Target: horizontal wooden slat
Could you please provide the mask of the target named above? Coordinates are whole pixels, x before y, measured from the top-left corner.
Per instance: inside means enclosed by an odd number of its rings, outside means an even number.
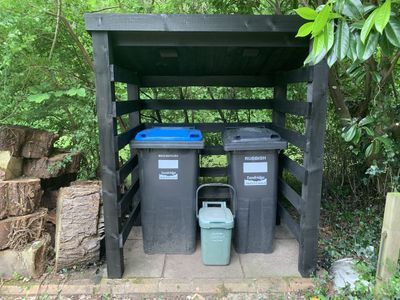
[[[113,102],[114,107],[113,108],[113,116],[115,117],[134,112],[140,111],[142,106],[141,100],[133,100],[131,101],[119,101]]]
[[[144,125],[142,124],[139,125],[128,130],[123,133],[122,133],[117,136],[116,137],[117,146],[118,150],[122,149],[124,147],[132,141],[137,133],[143,129],[144,129]]]
[[[285,154],[281,153],[279,157],[279,161],[281,166],[285,169],[287,170],[297,179],[304,184],[307,184],[307,171],[304,167],[288,157]]]
[[[272,129],[279,133],[282,138],[286,140],[290,143],[294,145],[303,150],[306,148],[306,137],[292,130],[271,124],[271,129]]]
[[[296,209],[296,210],[300,212],[301,204],[302,200],[303,201],[300,195],[289,185],[281,178],[278,179],[279,185],[279,191],[283,197],[285,197]]]
[[[299,224],[295,221],[286,209],[279,203],[278,204],[278,211],[281,221],[282,222],[287,225],[288,229],[292,232],[296,239],[299,241],[300,233],[300,228]]]
[[[143,109],[168,110],[191,110],[189,109],[198,110],[204,110],[227,109],[272,109],[272,100],[264,99],[266,100],[256,99],[229,99],[207,100],[179,100],[161,99],[156,100],[140,100]]]
[[[133,184],[130,187],[127,192],[125,192],[121,199],[118,203],[118,207],[119,217],[122,217],[128,209],[130,205],[133,201],[135,194],[138,192],[140,184],[139,185],[139,180],[135,180]]]
[[[120,185],[125,179],[133,170],[138,164],[138,156],[136,155],[132,157],[131,157],[126,163],[122,165],[118,172],[118,177]]]
[[[171,127],[181,127],[179,126],[188,127],[194,127],[204,132],[222,132],[225,128],[232,127],[241,127],[248,126],[253,127],[251,126],[258,127],[270,127],[271,123],[264,122],[260,122],[254,123],[255,122],[251,123],[144,123],[146,127],[147,128],[158,127],[162,126]]]
[[[133,208],[128,218],[122,228],[119,238],[120,247],[122,248],[125,243],[135,221],[139,216],[140,210],[140,201],[138,200],[134,203]]]
[[[118,82],[134,84],[139,84],[139,78],[136,73],[113,64],[110,65],[110,69],[111,81],[114,82]]]
[[[227,153],[224,150],[223,146],[205,146],[205,148],[201,150],[200,149],[200,154],[203,155],[223,155]]]
[[[237,87],[273,87],[275,84],[275,76],[253,76],[238,75],[234,76],[142,76],[140,79],[141,87],[165,87],[188,86],[214,86]]]
[[[272,101],[272,105],[273,109],[283,113],[287,113],[295,115],[309,117],[311,113],[311,108],[312,104],[308,102],[294,101],[290,101],[282,99],[277,99]]]
[[[202,167],[204,168],[200,168],[200,177],[223,177],[227,176],[227,168],[225,167]]]
[[[301,68],[293,70],[282,72],[277,72],[277,83],[282,84],[289,84],[294,83],[307,82],[307,83],[312,81],[313,67],[303,67],[305,68]]]

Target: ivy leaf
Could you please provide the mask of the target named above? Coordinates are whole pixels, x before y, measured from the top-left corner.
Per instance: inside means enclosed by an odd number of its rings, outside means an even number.
[[[84,97],[86,96],[86,92],[84,88],[72,88],[68,90],[67,89],[66,94],[69,96],[75,96]]]
[[[315,10],[309,7],[300,7],[302,8],[295,9],[295,11],[298,15],[304,19],[309,20],[315,20],[318,14]]]
[[[371,33],[368,38],[367,44],[366,44],[362,58],[364,61],[371,57],[375,51],[377,47],[379,38],[379,35],[375,33]]]
[[[393,45],[398,48],[400,48],[400,20],[397,18],[391,17],[393,18],[390,18],[389,22],[385,28],[384,31],[387,38],[390,42]]]
[[[334,48],[338,59],[343,60],[346,56],[347,53],[349,49],[349,38],[350,32],[348,24],[343,20],[338,23],[338,26],[335,35],[335,40],[333,48]]]
[[[384,4],[374,11],[375,12],[376,10],[375,23],[375,28],[376,28],[378,32],[382,34],[385,27],[389,21],[391,10],[391,2],[390,0],[386,0]]]
[[[365,44],[366,39],[368,36],[375,22],[375,17],[377,13],[377,10],[374,10],[369,16],[365,22],[362,28],[360,37],[362,42]]]
[[[295,36],[297,37],[304,37],[310,34],[312,30],[313,26],[313,22],[308,22],[304,24],[299,28],[297,35]]]
[[[328,21],[330,13],[331,13],[331,9],[330,5],[325,5],[321,11],[320,11],[315,19],[312,32],[313,37],[315,37],[319,35],[325,27]]]
[[[37,103],[41,103],[46,100],[50,98],[50,94],[48,93],[43,93],[41,94],[29,95],[27,99],[28,99],[28,101]]]

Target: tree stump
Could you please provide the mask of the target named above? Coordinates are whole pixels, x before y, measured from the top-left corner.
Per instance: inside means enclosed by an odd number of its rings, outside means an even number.
[[[40,158],[49,155],[52,150],[55,141],[59,138],[58,134],[23,126],[0,126],[0,150],[9,150],[13,156],[29,158]]]
[[[77,173],[80,167],[80,152],[74,153],[63,153],[55,155],[51,157],[43,157],[39,159],[25,159],[24,164],[23,171],[24,175],[31,177],[35,177],[45,179],[56,177],[64,174],[68,174]]]
[[[99,259],[100,241],[98,229],[100,200],[100,186],[98,182],[90,184],[75,184],[69,187],[61,188],[59,192],[57,207],[55,253],[56,251],[56,270],[77,265],[82,265],[94,262]]]
[[[42,193],[40,183],[40,179],[30,178],[20,178],[7,181],[0,181],[0,220],[10,216],[20,216],[32,213],[39,207],[41,201]]]
[[[22,167],[23,159],[19,157],[13,157],[11,151],[0,151],[0,180],[7,180],[19,177],[22,173]]]
[[[23,248],[28,244],[40,238],[42,234],[47,213],[47,209],[41,208],[36,212],[28,215],[8,218],[6,219],[0,220],[0,250],[8,248],[19,250]]]
[[[0,252],[0,278],[7,279],[13,277],[15,273],[16,273],[27,278],[31,277],[36,279],[40,277],[44,272],[46,264],[46,258],[48,246],[50,242],[50,235],[45,234],[39,239],[34,241],[20,250],[16,250],[8,249]]]

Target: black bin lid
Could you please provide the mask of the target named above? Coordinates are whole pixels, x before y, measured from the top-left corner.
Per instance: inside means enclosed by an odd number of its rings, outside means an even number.
[[[236,128],[230,128],[225,130],[223,134],[223,138],[224,148],[225,151],[246,150],[279,150],[287,148],[287,141],[283,140],[278,133],[272,130],[266,128],[258,127],[240,127]]]

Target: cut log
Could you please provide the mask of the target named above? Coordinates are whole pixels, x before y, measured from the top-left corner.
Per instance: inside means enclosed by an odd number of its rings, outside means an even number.
[[[79,151],[74,153],[64,153],[58,154],[49,158],[45,157],[38,159],[25,159],[24,164],[23,171],[24,175],[31,177],[43,178],[44,179],[56,177],[65,174],[77,173],[79,171],[80,163],[80,155]]]
[[[45,220],[47,213],[47,209],[41,208],[36,212],[32,214],[23,216],[7,218],[7,219],[0,220],[0,250],[8,248],[19,250],[23,249],[26,245],[40,238],[43,232]]]
[[[69,186],[71,182],[75,181],[77,177],[77,173],[73,173],[69,174],[64,174],[60,176],[52,178],[42,179],[41,182],[41,186],[43,190],[52,189],[50,190],[55,190],[60,188],[63,187]]]
[[[41,202],[41,206],[47,208],[49,211],[55,209],[57,205],[57,200],[59,192],[58,190],[45,190],[43,193],[42,199]]]
[[[77,184],[69,187],[61,188],[59,193],[57,207],[56,238],[55,244],[56,262],[56,270],[95,262],[99,259],[100,241],[98,229],[100,200],[100,186],[97,182],[92,184]]]
[[[10,216],[20,216],[32,213],[39,207],[41,201],[42,193],[40,183],[40,179],[32,178],[20,178],[7,181],[0,181],[0,220]]]
[[[22,173],[22,165],[23,159],[19,157],[13,157],[11,151],[0,151],[0,180],[7,180],[19,177]]]
[[[27,158],[40,158],[49,155],[52,150],[54,143],[58,138],[58,134],[42,130],[40,130],[23,126],[0,126],[0,150],[7,150],[11,152],[13,156],[21,156]]]
[[[35,279],[41,277],[44,272],[46,264],[46,257],[48,246],[50,242],[50,237],[47,233],[39,239],[26,246],[21,250],[14,250],[10,249],[2,251],[0,251],[0,278],[9,279],[13,277],[16,273],[27,278],[31,277]]]

